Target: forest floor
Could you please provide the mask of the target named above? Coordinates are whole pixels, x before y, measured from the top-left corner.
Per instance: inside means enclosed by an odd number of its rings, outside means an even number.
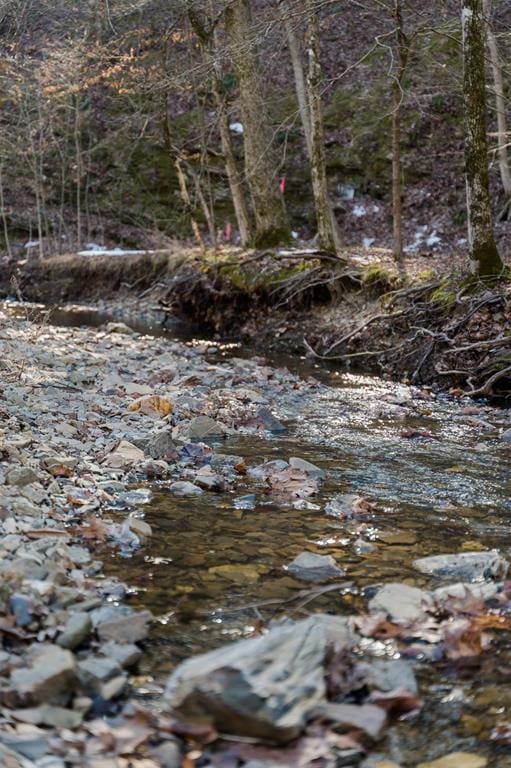
[[[308,248],[261,252],[245,251],[228,247],[202,254],[195,249],[176,245],[175,250],[63,256],[45,259],[42,263],[17,262],[4,272],[0,293],[53,306],[71,301],[129,308],[131,312],[153,310],[162,318],[180,318],[198,325],[201,331],[217,338],[237,337],[257,350],[271,350],[315,357],[347,370],[371,372],[403,381],[477,395],[502,395],[510,390],[511,283],[507,277],[489,284],[474,281],[467,273],[466,254],[413,254],[396,266],[389,249],[347,249],[337,260]]]

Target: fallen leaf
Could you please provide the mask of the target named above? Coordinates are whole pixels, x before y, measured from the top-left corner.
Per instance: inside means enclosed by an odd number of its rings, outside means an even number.
[[[150,415],[157,413],[162,417],[164,417],[172,413],[173,407],[169,399],[165,397],[157,395],[147,395],[137,399],[129,405],[127,410],[130,412],[135,412],[139,411],[143,414]]]
[[[51,475],[55,477],[64,477],[69,478],[74,474],[74,470],[70,467],[63,465],[53,465],[47,470]]]
[[[473,619],[473,624],[482,630],[486,629],[503,630],[511,631],[511,617],[494,614],[487,614],[483,615],[477,616]]]
[[[484,636],[480,627],[473,621],[462,619],[458,619],[451,622],[446,622],[444,631],[446,655],[450,660],[457,660],[474,657],[480,655],[483,649],[488,643],[488,639]]]
[[[82,539],[98,541],[103,542],[108,538],[111,532],[111,525],[106,523],[99,518],[94,517],[84,518],[82,525],[69,529],[70,533],[76,535]]]
[[[417,714],[422,708],[423,704],[422,700],[417,697],[417,695],[407,690],[397,689],[385,692],[379,691],[374,691],[370,694],[369,701],[384,709],[390,714],[397,715],[407,715],[409,716]]]
[[[218,735],[213,726],[206,724],[200,724],[176,720],[171,723],[169,727],[169,731],[174,734],[183,738],[188,739],[201,744],[208,744],[217,740]]]
[[[415,429],[411,429],[409,430],[405,430],[401,432],[401,437],[407,439],[414,439],[418,438],[429,439],[433,439],[437,440],[438,438],[431,433],[425,430]]]
[[[384,638],[390,639],[400,636],[403,632],[403,627],[397,625],[392,623],[387,619],[385,614],[381,614],[361,615],[352,618],[351,622],[358,631],[365,637]]]
[[[349,494],[339,494],[332,498],[325,506],[325,513],[342,520],[354,518],[372,514],[376,511],[377,507],[374,503],[370,502],[363,497],[347,493]]]

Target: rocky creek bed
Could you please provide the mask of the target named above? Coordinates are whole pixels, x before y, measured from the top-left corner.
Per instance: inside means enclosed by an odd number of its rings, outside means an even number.
[[[116,321],[99,328],[60,328],[18,317],[6,307],[1,312],[0,461],[0,764],[15,768],[98,768],[330,766],[465,768],[511,765],[511,586],[508,582],[511,436],[510,412],[371,379],[297,367],[294,373],[259,358],[240,357],[208,342],[189,343],[138,333]]]

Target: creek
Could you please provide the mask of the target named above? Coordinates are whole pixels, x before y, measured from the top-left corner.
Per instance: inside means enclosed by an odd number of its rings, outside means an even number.
[[[246,475],[233,490],[181,498],[172,496],[158,482],[151,485],[152,497],[143,510],[154,535],[129,559],[108,548],[103,554],[106,575],[115,575],[130,586],[134,608],[149,608],[157,618],[139,671],[149,679],[165,677],[182,659],[249,635],[261,625],[285,615],[297,618],[319,611],[343,614],[364,612],[372,586],[392,581],[430,588],[437,585],[411,567],[419,556],[497,548],[504,557],[511,559],[509,529],[511,513],[511,448],[499,436],[511,423],[511,411],[465,400],[419,391],[373,377],[345,374],[301,359],[282,357],[267,360],[273,366],[285,366],[302,377],[314,376],[324,385],[314,392],[290,391],[282,395],[278,410],[286,415],[286,432],[280,435],[234,436],[212,445],[216,451],[241,456],[248,467],[273,459],[303,458],[322,468],[327,475],[318,495],[311,499],[314,508],[298,510],[270,498]],[[490,650],[463,665],[418,663],[416,669],[425,705],[419,721],[394,724],[381,747],[382,754],[408,766],[443,753],[461,750],[489,756],[491,766],[511,766],[509,747],[499,747],[487,738],[498,721],[511,719],[511,633],[501,632]],[[285,572],[285,566],[304,549],[333,556],[346,573],[336,590],[311,589]],[[193,330],[181,325],[164,330],[150,318],[122,318],[137,330],[211,348],[209,358],[212,363],[254,354],[238,345],[196,338]],[[356,494],[376,504],[369,520],[340,520],[324,514],[325,504],[337,493]],[[112,317],[105,313],[59,309],[47,321],[60,325],[99,325]],[[367,650],[376,655],[392,657],[395,653],[392,641],[368,641]],[[241,566],[258,565],[261,574],[249,579]],[[229,579],[215,571],[218,566],[232,566]]]

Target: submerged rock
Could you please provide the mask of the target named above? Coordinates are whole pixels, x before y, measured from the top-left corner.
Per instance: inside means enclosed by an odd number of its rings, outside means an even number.
[[[488,764],[488,760],[484,757],[472,753],[460,752],[455,752],[442,757],[430,762],[422,763],[418,764],[417,768],[485,768]]]
[[[98,623],[96,629],[100,640],[131,644],[142,640],[146,638],[149,632],[148,624],[153,617],[150,611],[145,610],[129,615],[121,616],[109,619]]]
[[[289,573],[296,578],[306,581],[317,582],[322,582],[337,578],[344,575],[344,571],[338,567],[333,557],[329,555],[320,555],[309,552],[303,552],[294,559],[286,568]]]
[[[251,638],[188,660],[179,665],[167,683],[166,698],[172,711],[193,721],[210,720],[219,730],[239,735],[256,737],[284,743],[294,738],[301,732],[314,711],[325,699],[325,680],[324,663],[328,640],[327,629],[317,616],[294,624],[274,629],[266,636]]]
[[[433,603],[432,599],[428,593],[418,588],[406,584],[396,583],[389,583],[380,588],[375,595],[369,602],[369,610],[373,613],[383,612],[393,620],[411,622],[426,619],[426,610],[432,607]]]
[[[275,434],[280,434],[286,432],[287,430],[286,426],[278,419],[273,415],[269,408],[263,406],[256,412],[256,419],[264,429]]]
[[[195,484],[188,481],[175,481],[169,485],[169,490],[176,495],[181,496],[185,496],[202,495],[204,492],[204,490]]]
[[[115,321],[107,323],[105,330],[107,334],[135,335],[135,331],[126,324],[122,322],[116,322]]]
[[[470,582],[496,578],[503,578],[506,574],[510,564],[495,551],[487,551],[485,552],[464,552],[453,554],[445,554],[422,558],[414,561],[414,567],[423,573],[438,577]]]
[[[289,465],[292,467],[303,471],[313,479],[322,479],[325,474],[323,470],[319,467],[308,461],[304,459],[296,457],[291,457],[289,460]]]

